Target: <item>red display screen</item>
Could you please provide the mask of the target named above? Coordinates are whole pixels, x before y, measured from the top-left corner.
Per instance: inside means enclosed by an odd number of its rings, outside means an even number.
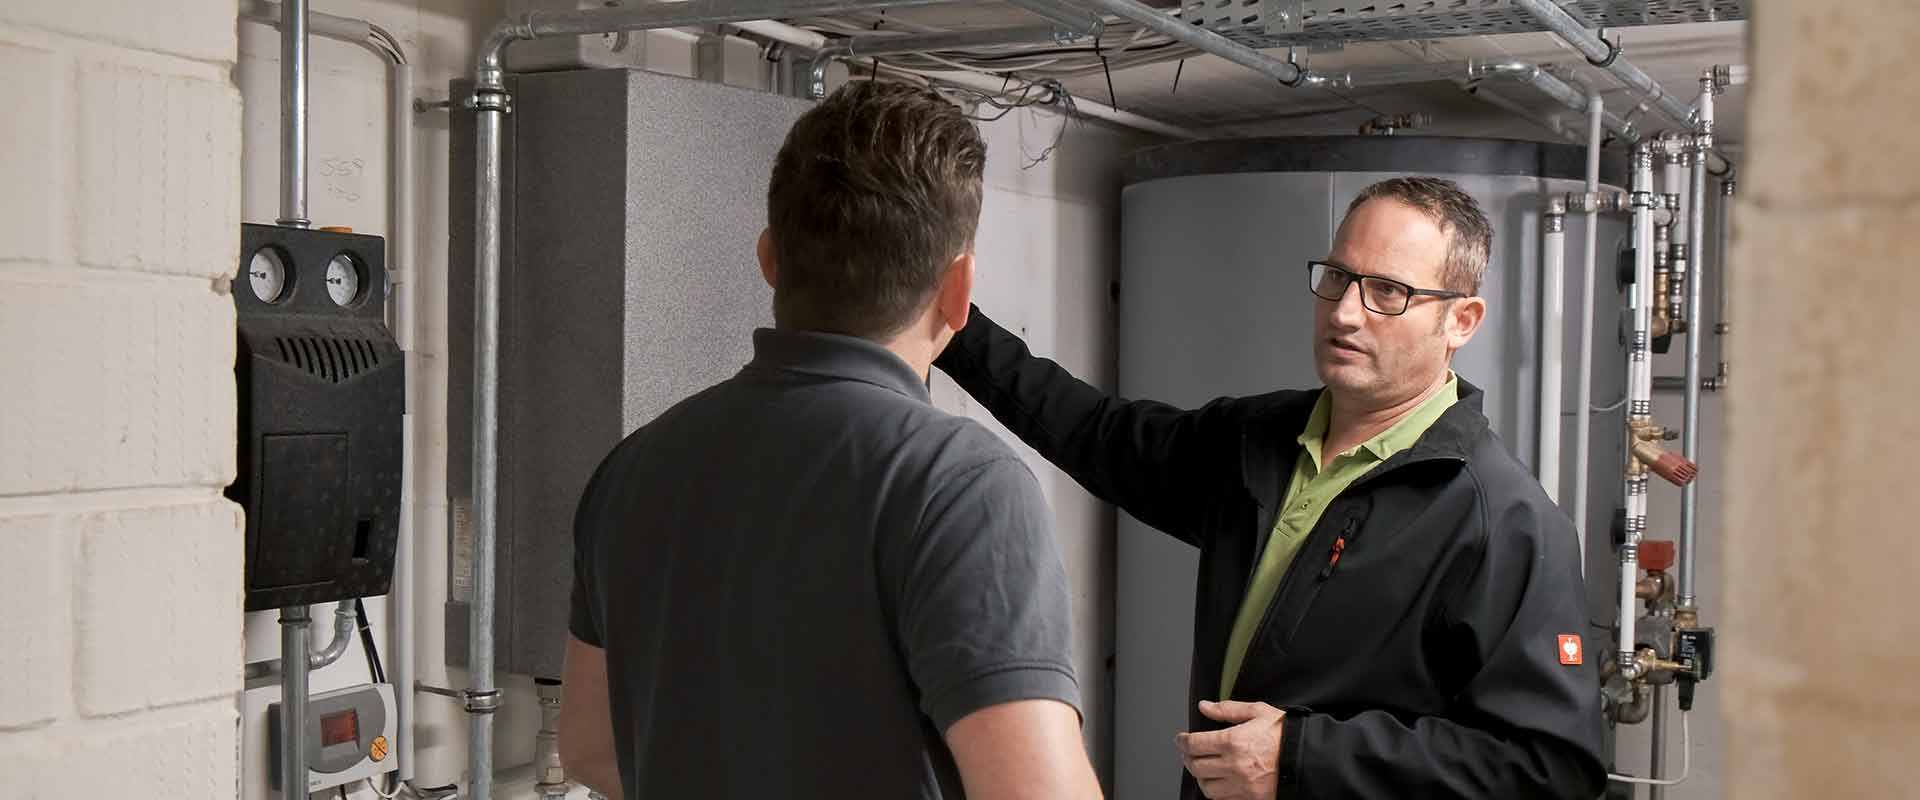
[[[322,747],[348,743],[357,743],[357,712],[352,709],[329,715],[322,716],[320,720],[321,734],[321,743]]]

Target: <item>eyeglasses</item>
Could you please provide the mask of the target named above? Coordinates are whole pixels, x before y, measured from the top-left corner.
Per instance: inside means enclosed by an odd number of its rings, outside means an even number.
[[[1320,299],[1337,302],[1343,299],[1348,288],[1356,282],[1360,284],[1360,295],[1365,308],[1380,315],[1395,316],[1404,314],[1410,306],[1413,296],[1426,296],[1453,299],[1466,298],[1467,294],[1451,291],[1415,288],[1405,283],[1384,277],[1360,274],[1323,261],[1309,261],[1309,290]]]

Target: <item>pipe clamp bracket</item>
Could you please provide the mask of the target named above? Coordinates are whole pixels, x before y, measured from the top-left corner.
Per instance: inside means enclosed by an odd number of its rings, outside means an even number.
[[[502,691],[498,689],[483,691],[465,690],[461,693],[464,703],[465,711],[470,714],[491,714],[498,710],[502,703]]]
[[[466,103],[467,107],[479,111],[496,111],[502,113],[512,113],[512,96],[503,90],[497,89],[482,88],[476,90],[472,97]]]

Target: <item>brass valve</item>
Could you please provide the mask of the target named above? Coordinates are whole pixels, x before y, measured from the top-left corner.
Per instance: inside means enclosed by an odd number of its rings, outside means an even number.
[[[1676,486],[1683,486],[1693,481],[1698,473],[1697,465],[1681,456],[1667,451],[1657,443],[1667,438],[1668,430],[1647,420],[1633,420],[1629,422],[1630,434],[1630,450],[1637,461]],[[1638,473],[1630,470],[1630,474]]]

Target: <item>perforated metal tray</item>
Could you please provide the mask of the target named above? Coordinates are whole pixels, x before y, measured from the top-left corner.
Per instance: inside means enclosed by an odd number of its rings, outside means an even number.
[[[1424,39],[1545,31],[1533,16],[1515,6],[1511,0],[1181,0],[1181,17],[1247,45],[1260,48],[1366,41]],[[1567,10],[1592,28],[1739,20],[1746,19],[1747,0],[1582,0],[1566,5]]]

